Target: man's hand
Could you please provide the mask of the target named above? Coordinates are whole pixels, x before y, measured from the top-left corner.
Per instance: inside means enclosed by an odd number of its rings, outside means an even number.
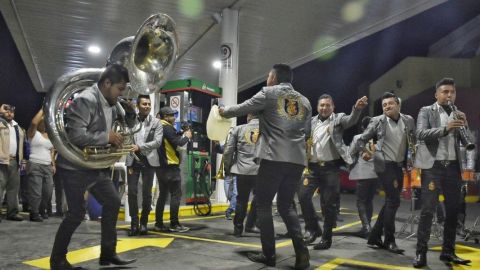
[[[361,110],[365,108],[368,104],[368,98],[365,96],[363,96],[363,97],[357,100],[355,106],[356,109],[360,109]]]
[[[219,112],[220,116],[224,117],[224,107],[219,107]]]
[[[52,170],[52,174],[55,175],[56,171],[56,167],[53,163],[51,166]]]
[[[136,152],[140,151],[140,149],[138,145],[133,145],[133,147],[129,150],[132,152]]]
[[[121,146],[123,142],[123,136],[121,134],[111,131],[110,130],[108,141],[111,144],[117,147]]]
[[[372,155],[368,152],[363,152],[361,155],[362,159],[366,161],[370,160],[372,157]]]
[[[192,134],[191,130],[187,130],[183,133],[188,139],[192,139]]]
[[[448,123],[446,128],[448,133],[449,132],[452,130],[463,127],[465,126],[464,121],[465,120],[453,120],[449,122]]]

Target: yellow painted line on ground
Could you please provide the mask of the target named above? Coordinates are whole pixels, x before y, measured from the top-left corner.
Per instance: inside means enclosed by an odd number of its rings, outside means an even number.
[[[167,247],[175,238],[121,238],[117,243],[116,252],[120,253],[148,246],[163,248]],[[100,254],[100,246],[98,245],[96,246],[90,247],[68,252],[67,259],[70,263],[75,264],[99,258]],[[41,259],[29,260],[22,263],[35,267],[43,269],[49,269],[50,267],[49,263],[50,257],[39,258]]]
[[[451,269],[455,270],[480,269],[480,249],[478,248],[462,245],[456,244],[455,247],[455,252],[458,256],[462,258],[471,260],[471,264],[469,265],[457,265],[453,264]],[[437,247],[431,248],[431,250],[436,251],[441,251],[443,247],[439,246]]]
[[[357,221],[355,222],[349,223],[339,227],[333,229],[333,232],[335,232],[351,227],[361,224],[361,221]],[[376,219],[379,216],[377,215],[376,215],[372,217],[372,220]]]
[[[214,219],[224,217],[224,215],[215,215],[213,216],[195,217],[191,218],[187,218],[179,219],[179,221],[190,221],[203,220]],[[117,228],[122,229],[128,228],[131,226],[128,224],[124,225],[121,225],[117,226]],[[154,223],[156,222],[150,222],[147,224],[152,225],[156,224]],[[171,221],[165,221],[165,223],[169,223]]]
[[[154,232],[150,232],[148,233],[155,234],[156,234],[164,236],[168,236],[178,238],[191,240],[208,242],[220,244],[224,244],[229,245],[246,247],[261,248],[261,245],[257,244],[244,243],[238,242],[219,240],[197,237],[185,235],[176,234],[168,233]]]
[[[188,217],[195,216],[196,214],[192,205],[184,205],[186,206],[181,206],[178,213],[179,217]],[[216,213],[225,212],[229,205],[229,204],[222,203],[218,203],[216,204],[212,204],[211,214],[212,213]],[[119,220],[125,220],[125,213],[124,209],[120,209],[118,217]],[[164,212],[163,219],[165,220],[169,220],[170,216],[170,210],[165,210]],[[149,215],[149,221],[154,221],[155,219],[155,213],[153,210]]]
[[[330,261],[316,268],[316,270],[329,270],[334,269],[342,265],[347,266],[357,266],[365,268],[383,269],[394,270],[411,270],[416,268],[405,267],[393,265],[384,264],[368,262],[350,259],[338,258],[335,259]]]

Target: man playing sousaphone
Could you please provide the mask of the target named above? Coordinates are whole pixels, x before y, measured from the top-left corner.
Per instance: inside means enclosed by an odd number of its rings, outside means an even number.
[[[444,226],[442,252],[439,258],[443,262],[458,264],[467,264],[471,262],[455,255],[455,243],[458,208],[461,191],[461,170],[462,162],[467,157],[459,154],[460,140],[472,140],[467,128],[466,114],[454,110],[453,104],[456,98],[456,91],[454,79],[444,78],[437,82],[435,95],[436,101],[433,105],[423,107],[419,112],[416,135],[419,142],[415,163],[415,167],[422,169],[421,175],[422,189],[422,209],[418,229],[416,257],[413,262],[414,267],[419,268],[427,265],[426,255],[430,236],[433,215],[437,206],[440,189],[443,193],[446,213]],[[467,132],[463,134],[469,138],[461,138],[460,129]]]
[[[120,204],[120,198],[110,178],[111,173],[109,167],[97,169],[89,169],[75,165],[60,155],[57,161],[58,173],[62,179],[68,207],[68,211],[57,232],[50,260],[50,269],[79,269],[72,266],[66,259],[68,245],[74,232],[84,219],[86,212],[84,194],[87,190],[93,195],[102,206],[101,246],[100,265],[126,265],[134,262],[136,260],[126,260],[119,257],[116,252],[117,237],[116,232],[116,225]],[[66,119],[68,123],[66,130],[70,142],[80,148],[87,146],[105,146],[109,144],[119,147],[123,142],[123,136],[111,129],[118,113],[116,106],[117,100],[126,89],[126,85],[129,80],[127,69],[119,65],[111,65],[102,72],[99,81],[76,96],[71,104],[66,110]],[[126,112],[126,119],[128,126],[132,126],[137,122],[133,107],[127,107]]]

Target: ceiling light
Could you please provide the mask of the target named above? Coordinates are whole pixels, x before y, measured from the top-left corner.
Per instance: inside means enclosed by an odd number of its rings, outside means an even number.
[[[97,54],[101,52],[101,51],[100,47],[99,47],[95,45],[92,45],[88,47],[88,51],[93,54]]]
[[[221,61],[217,61],[219,60],[215,61],[214,60],[213,64],[212,64],[215,69],[219,69],[223,66],[222,65]]]

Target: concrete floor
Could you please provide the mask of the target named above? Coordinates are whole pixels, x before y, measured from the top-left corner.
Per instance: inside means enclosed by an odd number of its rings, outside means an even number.
[[[189,232],[181,234],[159,233],[152,232],[147,236],[137,237],[138,240],[127,237],[125,223],[119,222],[118,236],[120,240],[117,250],[124,249],[121,256],[139,259],[136,263],[126,267],[109,267],[101,269],[251,269],[267,269],[263,265],[250,262],[245,256],[246,251],[260,251],[260,243],[258,235],[248,234],[241,238],[235,238],[232,234],[232,222],[225,220],[221,213],[213,216],[185,218],[181,223],[191,228]],[[311,269],[411,269],[411,262],[415,253],[415,238],[408,240],[397,238],[397,245],[406,250],[405,255],[395,255],[383,250],[370,249],[366,245],[366,240],[354,236],[353,232],[359,230],[359,225],[355,202],[355,195],[342,193],[342,216],[343,222],[339,222],[335,233],[333,247],[326,251],[315,251],[310,245]],[[0,269],[39,269],[30,265],[45,266],[53,243],[53,239],[61,219],[52,217],[41,224],[27,221],[17,222],[3,220],[0,224]],[[85,221],[78,229],[72,239],[69,250],[80,263],[75,264],[90,269],[100,269],[97,260],[99,254],[100,224],[94,221]],[[277,269],[293,269],[295,258],[291,242],[286,239],[277,239]],[[452,269],[480,269],[480,246],[471,240],[470,242],[458,241],[458,245],[467,246],[460,248],[457,244],[457,254],[475,260],[470,267],[456,267]],[[453,268],[442,263],[438,260],[439,251],[430,251],[428,257],[429,269],[440,270]],[[404,201],[397,215],[397,231],[409,215],[409,202]],[[480,214],[480,204],[468,204],[467,225],[471,226],[476,217]],[[287,232],[279,217],[275,217],[275,228],[278,233]],[[378,196],[375,200],[375,212],[379,211],[383,198]],[[431,238],[430,247],[440,246],[441,240]],[[318,209],[318,196],[315,200]]]

